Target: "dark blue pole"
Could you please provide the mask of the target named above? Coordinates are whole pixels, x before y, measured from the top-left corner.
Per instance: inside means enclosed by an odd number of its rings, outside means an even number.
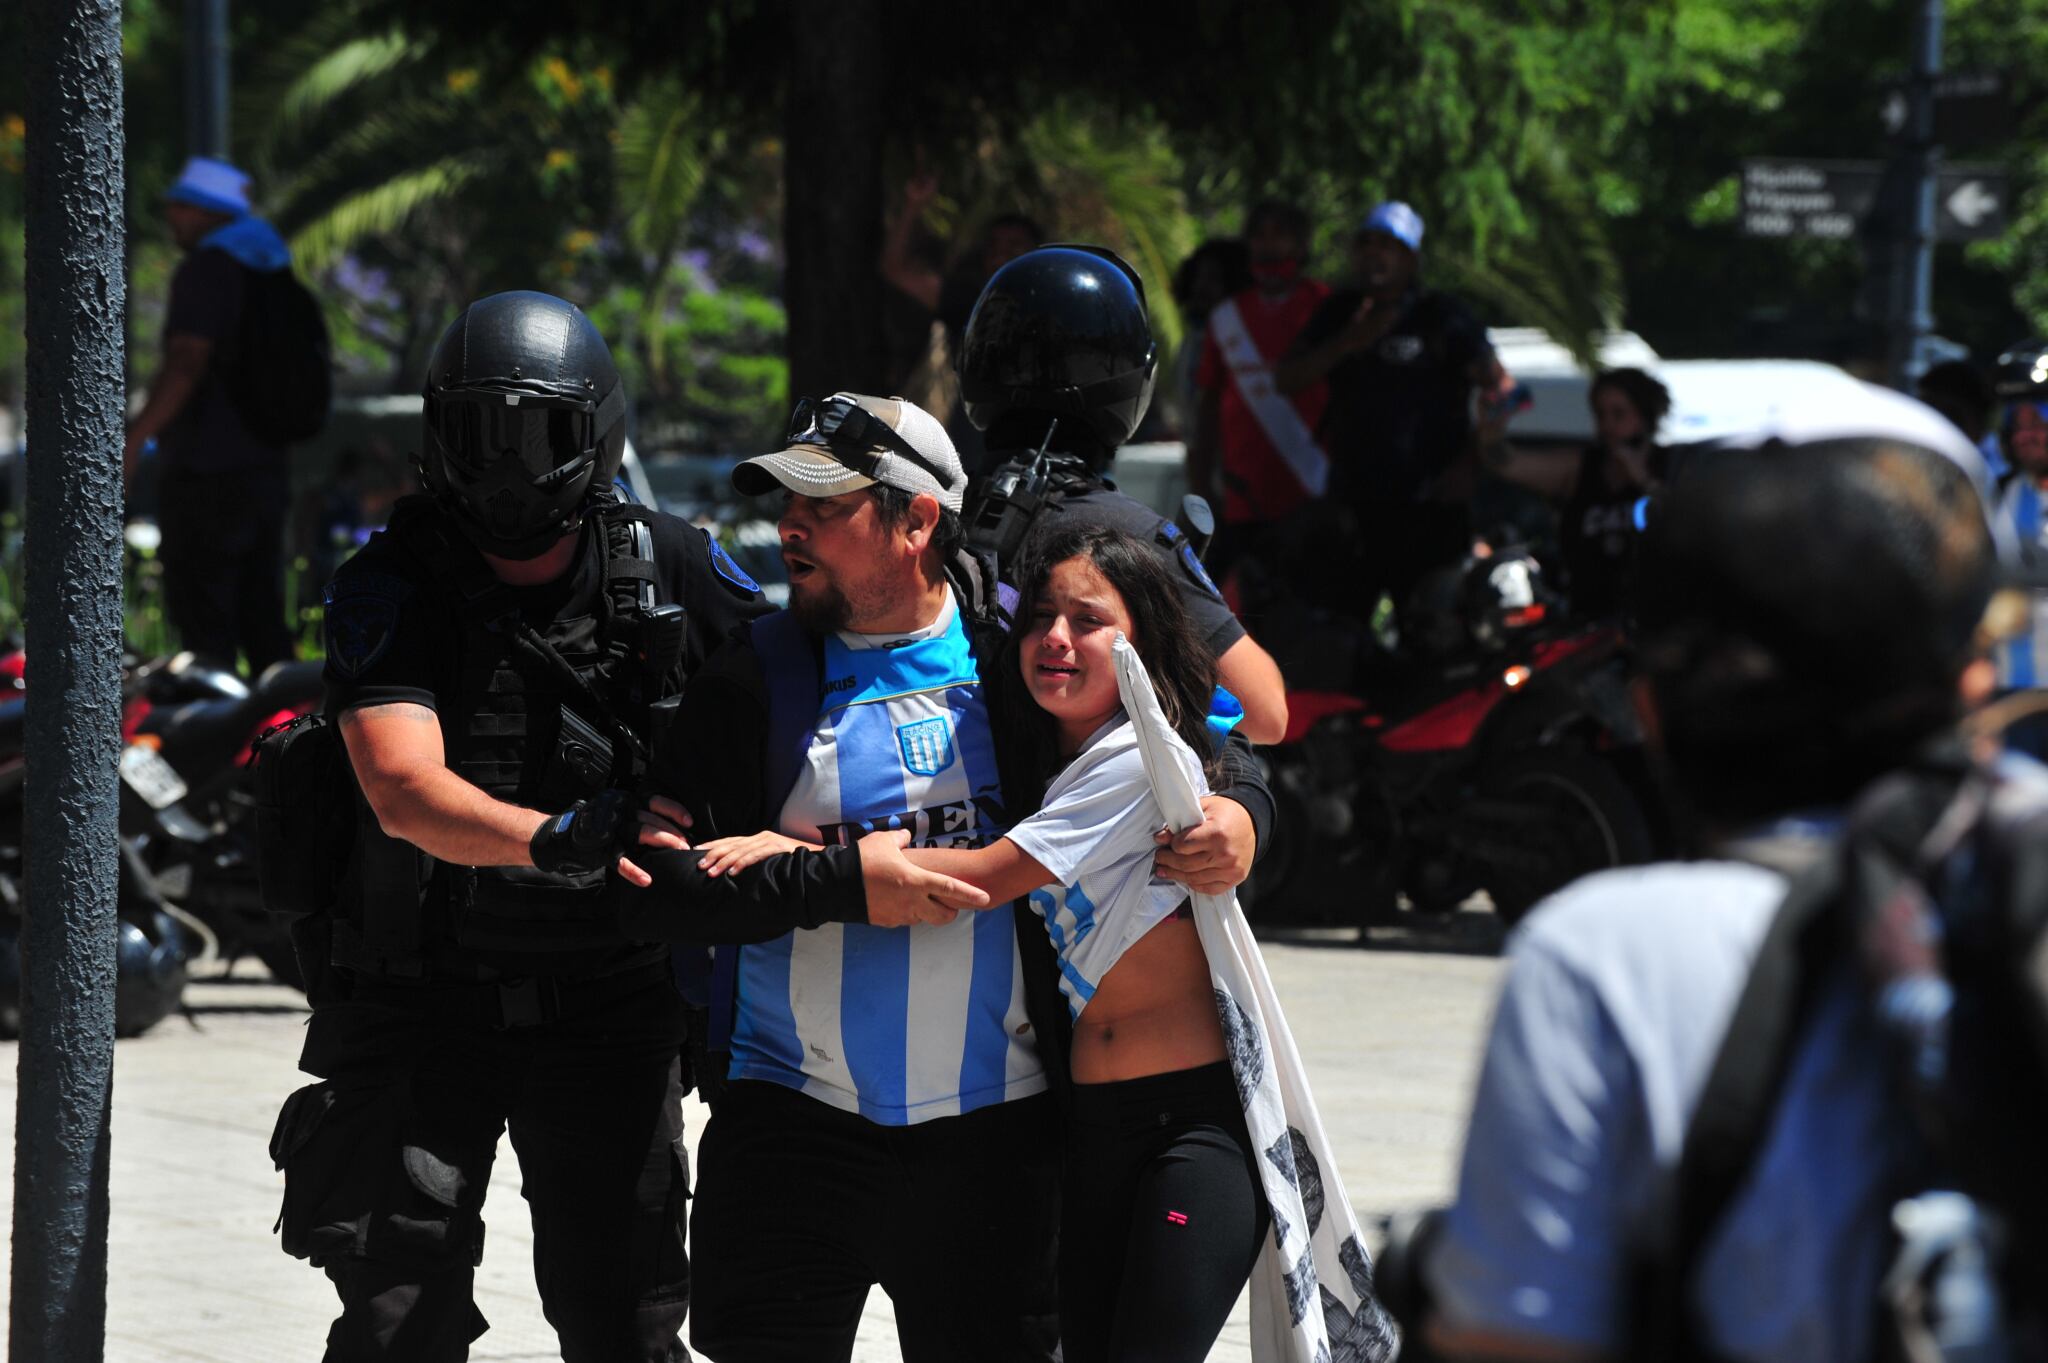
[[[1944,0],[1921,0],[1915,26],[1913,62],[1908,87],[1908,144],[1903,153],[1909,160],[1911,195],[1909,210],[1903,214],[1900,247],[1894,254],[1893,314],[1888,370],[1892,385],[1911,393],[1924,366],[1923,346],[1934,325],[1931,298],[1933,259],[1937,223],[1936,204],[1940,150],[1935,137],[1936,87],[1942,64]]]
[[[103,1357],[107,1270],[109,1111],[113,1063],[120,655],[123,610],[121,568],[124,275],[123,111],[120,0],[27,0],[26,297],[27,465],[25,921],[21,940],[23,1011],[15,1143],[9,1357],[41,1363],[94,1363]]]
[[[188,147],[190,154],[229,159],[228,0],[185,0],[185,16]]]

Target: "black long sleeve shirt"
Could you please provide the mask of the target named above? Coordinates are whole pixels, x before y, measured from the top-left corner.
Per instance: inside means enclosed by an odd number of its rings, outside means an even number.
[[[655,878],[644,891],[617,881],[610,893],[626,935],[637,940],[744,945],[772,940],[788,932],[835,922],[867,922],[858,848],[847,846],[773,856],[737,872],[710,878],[701,871],[703,852],[641,849],[633,858]],[[742,627],[688,684],[676,718],[654,760],[653,786],[690,810],[692,843],[755,833],[773,827],[779,811],[768,807],[764,762],[768,725],[767,685],[746,628]],[[1248,743],[1237,737],[1224,748],[1220,794],[1241,804],[1253,820],[1259,849],[1266,847],[1275,805]]]

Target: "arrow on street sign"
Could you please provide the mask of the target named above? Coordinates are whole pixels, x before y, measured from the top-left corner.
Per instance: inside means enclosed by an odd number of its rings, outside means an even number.
[[[2003,73],[1991,70],[1959,70],[1941,73],[1934,81],[1934,142],[1941,145],[1990,144],[2012,135],[2015,109]],[[1907,133],[1913,107],[1904,82],[1892,82],[1887,88],[1879,108],[1879,119],[1888,137],[1901,137]]]
[[[1943,202],[1947,213],[1966,229],[1974,229],[2001,206],[2001,198],[1988,192],[1983,182],[1973,179],[1965,182]]]
[[[1742,164],[1741,231],[1751,237],[1847,240],[1866,230],[1866,221],[1884,202],[1893,205],[1885,211],[1910,216],[1912,198],[1899,198],[1910,186],[1884,191],[1884,166],[1880,162],[1781,158],[1748,158]],[[1963,242],[2000,237],[2009,225],[2011,196],[2008,175],[1997,166],[1957,163],[1940,167],[1935,194],[1935,235],[1940,242]],[[1897,230],[1880,226],[1870,229],[1885,232]]]
[[[1936,236],[1941,241],[1967,241],[1996,238],[2004,234],[2009,222],[2010,186],[2005,172],[1992,166],[1951,165],[1940,168],[1936,196]]]

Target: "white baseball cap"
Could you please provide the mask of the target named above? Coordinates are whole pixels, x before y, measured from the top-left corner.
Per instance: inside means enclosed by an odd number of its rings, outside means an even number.
[[[957,452],[941,424],[922,408],[900,397],[882,398],[840,391],[821,401],[801,400],[794,409],[786,449],[745,460],[732,471],[733,486],[745,496],[763,495],[780,486],[807,497],[830,497],[880,484],[914,494],[932,494],[944,508],[958,514],[963,508],[967,477]]]

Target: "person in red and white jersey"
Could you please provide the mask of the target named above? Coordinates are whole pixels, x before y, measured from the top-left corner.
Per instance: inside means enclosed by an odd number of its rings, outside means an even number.
[[[1327,398],[1327,384],[1319,382],[1285,396],[1273,384],[1272,367],[1286,353],[1328,293],[1327,286],[1302,275],[1309,235],[1306,214],[1290,204],[1268,200],[1255,205],[1247,217],[1246,238],[1254,283],[1211,311],[1195,382],[1202,395],[1189,452],[1189,483],[1218,509],[1220,528],[1212,562],[1220,566],[1261,526],[1278,522],[1327,488],[1328,461],[1315,435]]]

